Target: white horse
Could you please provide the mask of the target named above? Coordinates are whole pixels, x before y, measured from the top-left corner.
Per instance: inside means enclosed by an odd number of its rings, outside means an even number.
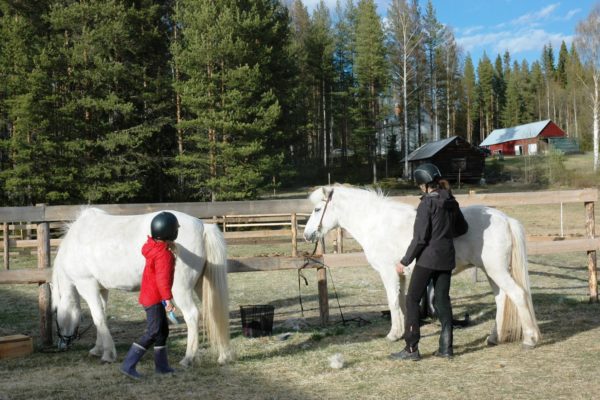
[[[140,250],[150,234],[151,219],[158,213],[130,216],[118,216],[110,215],[99,209],[89,208],[84,210],[70,227],[60,246],[54,263],[52,283],[52,304],[57,313],[56,317],[60,348],[66,349],[76,334],[81,315],[80,296],[87,302],[97,331],[96,345],[90,350],[90,355],[99,356],[105,362],[114,362],[116,358],[116,349],[107,325],[106,310],[109,289],[119,289],[129,291],[139,291],[145,260]],[[175,304],[183,315],[188,329],[186,354],[180,363],[185,366],[190,366],[198,350],[198,335],[199,311],[193,297],[194,291],[202,301],[203,324],[210,343],[218,352],[218,362],[222,364],[229,360],[231,356],[229,345],[229,317],[226,245],[222,234],[216,225],[205,224],[200,220],[184,213],[171,211],[177,218],[180,226],[177,241],[177,254],[172,292]]]
[[[340,226],[350,233],[361,246],[370,265],[379,273],[385,287],[391,315],[392,326],[387,338],[393,341],[402,338],[404,331],[405,298],[407,277],[398,275],[394,266],[403,256],[412,238],[416,211],[414,207],[386,198],[379,192],[338,185],[317,188],[309,197],[315,207],[305,227],[304,236],[307,240],[317,240],[333,228]],[[473,266],[484,269],[494,294],[497,308],[495,323],[487,340],[490,345],[522,338],[524,347],[534,347],[540,338],[540,332],[536,320],[531,297],[527,265],[525,234],[522,225],[516,220],[495,209],[482,206],[469,206],[461,209],[469,225],[468,233],[455,239],[456,259],[456,273]]]

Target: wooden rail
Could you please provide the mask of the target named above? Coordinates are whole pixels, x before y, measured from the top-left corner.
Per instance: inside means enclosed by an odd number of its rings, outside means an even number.
[[[304,257],[234,257],[228,259],[228,273],[237,273],[263,271],[294,270],[304,266],[310,258]],[[528,255],[548,254],[581,251],[590,251],[600,249],[600,238],[593,239],[579,239],[555,241],[531,241],[527,243],[527,251]],[[17,270],[0,271],[0,284],[22,284],[51,282],[52,269],[21,269]],[[321,263],[329,267],[356,267],[369,265],[363,252],[353,252],[349,253],[342,253],[322,254],[311,257],[317,265]]]
[[[47,343],[52,341],[51,330],[50,297],[48,282],[50,278],[50,246],[57,243],[49,238],[50,221],[67,221],[75,219],[82,207],[78,206],[52,206],[40,205],[33,207],[10,207],[0,208],[0,218],[4,231],[3,249],[6,270],[10,245],[38,248],[38,270],[0,271],[0,283],[39,283],[40,325],[41,335]],[[590,301],[598,302],[596,252],[600,245],[599,239],[595,238],[594,205],[598,198],[598,191],[593,189],[566,191],[549,191],[533,193],[473,194],[456,196],[462,205],[481,204],[491,206],[505,206],[574,203],[584,203],[586,214],[586,238],[560,241],[528,241],[528,254],[543,254],[580,251],[586,251],[588,255],[589,289]],[[259,214],[267,214],[274,218],[281,214],[290,215],[290,225],[297,229],[285,229],[285,235],[289,233],[294,244],[297,238],[298,215],[306,215],[312,207],[308,200],[268,200],[264,201],[205,203],[170,203],[115,205],[97,205],[111,214],[136,214],[168,209],[179,211],[214,221],[218,218],[226,222],[227,218],[259,218]],[[232,258],[227,261],[229,273],[297,269],[307,261],[301,257],[250,257],[246,258]],[[333,267],[367,265],[364,253],[343,253],[343,234],[339,229],[336,233],[336,249],[339,254],[320,254],[316,260]],[[34,242],[30,241],[13,242],[8,235],[9,223],[15,221],[36,222],[37,238]],[[321,320],[326,324],[328,315],[327,278],[324,269],[316,263],[317,271]],[[266,234],[251,231],[239,232],[226,232],[230,239],[261,237]],[[418,196],[399,196],[392,199],[415,205],[419,202]],[[298,254],[293,246],[293,255]]]

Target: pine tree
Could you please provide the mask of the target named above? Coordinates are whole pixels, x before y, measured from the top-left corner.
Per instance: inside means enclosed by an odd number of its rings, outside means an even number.
[[[506,101],[507,80],[503,66],[503,62],[501,56],[498,54],[496,58],[494,66],[493,85],[494,97],[493,110],[494,118],[493,127],[496,128],[500,127],[499,121],[501,118]]]
[[[186,176],[195,198],[217,200],[251,198],[257,195],[258,190],[282,158],[274,156],[265,150],[268,135],[277,127],[281,109],[273,87],[273,71],[269,69],[274,63],[271,57],[275,54],[270,47],[278,45],[276,35],[281,27],[288,27],[287,13],[280,4],[266,0],[245,2],[231,1],[214,2],[185,0],[180,2],[176,22],[182,26],[181,50],[174,56],[181,70],[182,79],[178,84],[187,116],[180,124],[186,135],[184,139],[184,154],[177,158],[176,174]]]
[[[323,166],[327,169],[329,162],[332,130],[331,123],[332,114],[331,109],[331,96],[333,81],[333,63],[334,41],[329,11],[322,0],[314,11],[311,20],[311,27],[307,41],[308,61],[309,69],[313,83],[312,94],[314,101],[313,123],[315,130],[314,135],[317,139],[317,147],[322,158]]]
[[[567,73],[567,65],[569,57],[569,53],[566,44],[562,40],[561,45],[559,52],[558,63],[556,71],[557,76],[557,80],[562,88],[566,88],[568,82]]]
[[[532,81],[532,74],[530,70],[528,62],[524,59],[521,64],[520,71],[520,96],[522,100],[522,112],[519,124],[522,124],[537,121],[535,107],[536,101],[535,96],[535,92]]]
[[[378,123],[381,117],[381,111],[379,101],[379,97],[386,87],[388,78],[388,68],[386,61],[383,32],[380,18],[376,11],[374,0],[360,0],[358,4],[356,34],[356,55],[355,68],[358,87],[357,96],[357,106],[354,113],[358,125],[353,139],[357,153],[370,160],[375,167],[376,156],[376,136],[379,128]],[[376,181],[376,168],[374,168],[373,180]]]
[[[163,11],[151,1],[138,2],[138,8],[130,6],[121,1],[112,1],[65,2],[52,7],[48,15],[51,35],[46,48],[48,56],[48,73],[52,75],[56,96],[56,115],[52,130],[65,150],[60,155],[60,163],[65,171],[77,176],[76,184],[68,189],[70,201],[103,202],[115,202],[154,197],[144,183],[161,180],[149,173],[157,164],[148,152],[148,143],[159,134],[167,134],[164,128],[169,121],[165,116],[170,93],[168,83],[169,71],[164,34]],[[161,137],[154,145],[170,148],[169,138]],[[155,56],[146,55],[157,51]]]
[[[482,141],[493,129],[493,112],[494,96],[493,83],[494,69],[490,60],[484,51],[483,57],[479,61],[477,69],[479,92],[480,131],[480,140]]]
[[[507,87],[506,96],[506,104],[502,114],[502,120],[503,126],[508,127],[519,125],[522,120],[522,112],[523,104],[521,94],[521,76],[518,65],[516,62],[510,74]]]
[[[332,146],[341,148],[341,154],[342,166],[346,165],[349,139],[354,128],[353,120],[350,115],[350,111],[354,106],[353,102],[354,100],[353,93],[355,85],[354,72],[354,61],[356,50],[355,28],[356,22],[356,8],[352,0],[347,0],[343,9],[339,0],[336,6],[337,21],[334,30],[334,52],[333,65],[335,77],[334,78],[334,88],[332,93],[333,103],[332,111],[334,114],[334,120],[333,124],[334,128],[337,133],[337,140]]]
[[[542,64],[544,80],[546,92],[546,118],[552,118],[551,106],[552,100],[552,94],[551,92],[553,83],[555,79],[554,52],[551,43],[543,47],[542,56]]]
[[[295,0],[290,7],[290,22],[291,38],[290,53],[292,60],[295,60],[296,77],[296,81],[293,85],[293,97],[295,100],[291,107],[291,116],[295,124],[297,141],[291,144],[294,149],[294,158],[299,162],[304,163],[308,162],[317,156],[317,140],[312,135],[312,126],[309,115],[312,103],[310,69],[308,63],[308,52],[307,45],[310,28],[310,16],[307,9],[304,5],[301,0]]]
[[[574,44],[572,44],[570,50],[566,69],[568,78],[567,81],[567,88],[569,99],[569,107],[571,110],[571,123],[572,129],[567,129],[567,133],[571,136],[576,138],[580,138],[579,127],[580,104],[582,104],[581,93],[581,80],[577,78],[583,76],[583,68],[578,53]]]
[[[440,63],[436,61],[439,56],[439,48],[445,43],[446,37],[446,29],[438,20],[431,0],[428,1],[423,19],[424,43],[427,56],[429,94],[428,103],[429,101],[430,132],[433,140],[440,140],[439,130],[438,99],[438,84],[439,74],[438,67]]]
[[[473,143],[475,122],[477,121],[478,107],[477,90],[477,86],[474,67],[470,54],[467,54],[464,64],[463,80],[462,84],[465,98],[464,97],[466,116],[466,124],[467,140],[469,143]]]

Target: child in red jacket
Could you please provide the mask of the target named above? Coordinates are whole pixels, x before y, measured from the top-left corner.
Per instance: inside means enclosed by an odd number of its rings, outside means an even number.
[[[176,217],[170,212],[161,212],[152,219],[151,226],[151,235],[142,248],[142,253],[146,259],[146,262],[142,278],[139,300],[146,312],[147,318],[147,328],[141,339],[133,343],[120,369],[122,373],[137,380],[142,376],[137,372],[135,367],[150,346],[154,344],[155,372],[162,374],[175,372],[168,364],[166,342],[169,332],[166,313],[174,310],[171,290],[173,283],[175,263],[175,256],[172,251],[173,243],[177,237],[179,225]]]

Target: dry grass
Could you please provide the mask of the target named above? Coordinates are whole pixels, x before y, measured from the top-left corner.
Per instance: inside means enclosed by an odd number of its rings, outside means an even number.
[[[455,331],[456,358],[451,361],[435,359],[429,355],[436,349],[439,327],[433,323],[424,326],[421,348],[425,356],[422,362],[405,364],[388,360],[386,355],[400,349],[401,343],[390,343],[383,339],[389,328],[389,322],[381,318],[380,311],[384,310],[384,291],[377,275],[370,268],[338,268],[331,272],[346,319],[361,317],[371,322],[363,327],[351,321],[347,326],[339,324],[340,315],[333,297],[331,303],[332,324],[325,329],[317,326],[316,276],[308,271],[309,286],[302,288],[305,317],[310,326],[281,342],[274,337],[249,339],[240,335],[239,304],[270,303],[276,307],[275,334],[288,331],[283,322],[292,318],[300,318],[296,272],[232,274],[230,279],[233,343],[237,356],[237,362],[224,367],[215,366],[213,355],[207,352],[193,369],[179,371],[174,377],[161,379],[153,376],[150,356],[143,360],[140,370],[149,376],[141,383],[132,382],[118,374],[117,365],[104,365],[86,354],[95,338],[92,332],[88,333],[67,353],[37,352],[29,357],[1,361],[0,366],[0,398],[15,399],[46,398],[124,398],[299,399],[324,398],[335,399],[358,398],[588,398],[598,390],[596,371],[600,325],[600,306],[587,304],[587,279],[584,254],[570,254],[561,256],[537,257],[531,261],[531,278],[536,309],[544,337],[541,345],[533,351],[523,351],[517,343],[488,348],[485,344],[486,335],[491,327],[494,310],[493,299],[486,282],[473,283],[470,273],[459,274],[454,280],[452,294],[455,314],[470,313],[474,323],[470,327]],[[36,335],[36,289],[31,286],[2,286],[1,291],[2,334],[21,333]],[[120,357],[144,328],[143,314],[136,304],[136,294],[113,292],[109,309],[110,323]],[[182,330],[175,329],[170,340],[172,361],[182,358],[185,346],[185,336]],[[330,369],[327,357],[340,352],[347,361],[342,370]],[[89,324],[89,315],[85,314],[84,325]]]
[[[400,363],[387,359],[388,353],[401,349],[401,343],[390,343],[385,339],[390,323],[381,317],[381,311],[386,310],[384,289],[376,273],[370,268],[336,268],[331,271],[329,287],[332,293],[331,275],[346,319],[363,318],[371,323],[360,326],[354,321],[342,326],[335,296],[330,294],[331,324],[325,328],[318,327],[316,273],[312,270],[304,271],[310,285],[301,287],[307,328],[294,332],[284,322],[301,317],[298,299],[298,279],[295,271],[243,273],[230,275],[232,343],[238,358],[235,363],[222,367],[216,365],[214,355],[206,350],[194,368],[179,371],[174,377],[154,377],[151,357],[146,356],[139,369],[148,376],[141,382],[133,382],[120,375],[117,365],[105,365],[87,355],[95,338],[92,328],[69,352],[57,353],[52,349],[39,350],[29,357],[0,361],[0,399],[61,398],[162,399],[191,398],[214,399],[434,399],[491,399],[594,398],[600,387],[597,377],[597,356],[600,350],[600,305],[587,303],[587,263],[585,253],[531,257],[530,264],[533,299],[543,337],[540,347],[525,352],[517,342],[488,348],[484,342],[492,325],[495,308],[488,282],[474,282],[470,272],[454,277],[451,295],[456,316],[469,311],[473,322],[468,328],[455,331],[455,358],[451,362],[430,357],[437,346],[439,327],[434,322],[424,326],[421,349],[425,357],[421,362]],[[0,289],[0,335],[23,333],[37,337],[37,289],[32,285],[2,285]],[[144,330],[144,313],[136,303],[137,295],[114,291],[109,302],[109,322],[121,360],[130,344]],[[251,339],[243,337],[240,331],[239,304],[273,304],[276,311],[274,337]],[[505,210],[523,220],[529,233],[556,234],[556,210],[529,207]],[[231,246],[230,255],[289,253],[288,245],[261,247]],[[169,340],[172,362],[182,359],[186,338],[183,329],[175,328]],[[583,205],[565,211],[569,235],[583,231]],[[330,368],[328,357],[340,352],[346,360],[345,367],[339,370]],[[284,341],[277,340],[276,334],[292,331],[291,337]],[[86,311],[83,324],[87,326],[91,319]]]

